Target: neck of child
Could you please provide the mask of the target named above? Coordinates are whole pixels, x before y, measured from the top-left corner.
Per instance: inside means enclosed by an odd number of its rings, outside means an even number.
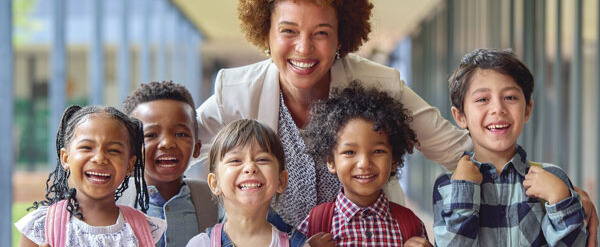
[[[228,205],[225,202],[225,209],[227,213],[227,220],[224,225],[224,228],[226,233],[236,246],[268,246],[271,240],[272,226],[266,219],[268,211],[269,205],[264,205],[257,207],[252,206]],[[261,244],[266,242],[266,244]]]
[[[179,193],[183,185],[183,177],[181,177],[175,180],[171,181],[157,181],[150,178],[146,177],[146,180],[149,186],[150,185],[155,186],[161,195],[165,200],[165,201],[169,201],[172,198]]]
[[[474,157],[476,161],[483,163],[489,163],[493,165],[496,169],[498,174],[500,174],[505,164],[513,158],[516,153],[516,144],[514,148],[510,148],[504,151],[498,151],[482,148],[475,146],[474,150],[475,153]]]
[[[119,210],[115,202],[113,193],[112,197],[108,197],[101,199],[96,199],[85,196],[79,193],[75,196],[79,205],[78,211],[83,215],[83,221],[89,225],[94,226],[107,226],[114,225],[116,222],[119,214]]]

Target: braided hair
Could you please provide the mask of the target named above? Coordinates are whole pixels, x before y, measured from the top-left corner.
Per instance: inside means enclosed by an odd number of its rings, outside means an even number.
[[[130,117],[113,107],[97,106],[89,106],[83,107],[75,105],[67,108],[63,113],[58,131],[56,135],[56,146],[57,158],[55,170],[50,173],[46,183],[46,191],[45,200],[34,202],[30,209],[35,209],[41,206],[48,206],[63,200],[67,200],[67,210],[70,214],[83,220],[83,215],[78,211],[79,205],[75,197],[77,192],[75,188],[69,188],[68,179],[70,175],[70,171],[65,169],[61,162],[61,149],[68,147],[73,137],[76,127],[92,114],[106,114],[122,123],[126,127],[129,134],[130,147],[132,151],[132,156],[136,155],[133,174],[136,190],[136,206],[146,213],[149,203],[149,196],[144,176],[144,166],[145,162],[144,157],[144,139],[142,123],[137,118]],[[115,200],[119,198],[128,187],[130,175],[126,175],[125,179],[115,192]]]

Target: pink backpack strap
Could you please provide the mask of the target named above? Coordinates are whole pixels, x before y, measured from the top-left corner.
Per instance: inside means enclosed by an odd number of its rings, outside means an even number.
[[[155,246],[154,242],[145,214],[138,210],[130,207],[122,205],[118,205],[119,208],[124,217],[125,221],[131,226],[138,241],[140,247],[150,247]]]
[[[278,231],[280,247],[289,247],[289,238],[288,234],[284,232]]]
[[[223,223],[218,223],[212,228],[210,236],[211,247],[221,247],[221,234],[223,226]]]
[[[55,247],[64,247],[66,244],[66,230],[67,224],[70,219],[70,213],[66,210],[67,202],[66,200],[62,200],[58,202],[53,204],[48,207],[48,211],[46,215],[45,228],[45,232],[46,242]]]

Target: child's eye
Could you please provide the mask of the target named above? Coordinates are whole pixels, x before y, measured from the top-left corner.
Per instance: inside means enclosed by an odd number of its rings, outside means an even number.
[[[329,36],[329,33],[325,31],[319,31],[315,34],[318,36],[326,37]]]
[[[108,152],[110,153],[117,154],[121,154],[122,153],[121,150],[115,149],[109,149]]]
[[[259,158],[258,157],[257,162],[261,163],[270,162],[271,160],[270,158],[262,157],[264,158]]]
[[[178,132],[180,133],[176,133],[176,137],[187,137],[188,135],[189,134],[182,132]]]
[[[79,150],[91,150],[93,149],[89,146],[80,146],[76,148]]]
[[[476,102],[486,102],[489,100],[486,98],[479,98],[474,101]]]
[[[158,136],[156,133],[146,133],[144,136],[144,138],[154,138]]]
[[[378,149],[374,151],[374,153],[379,154],[383,153],[387,153],[387,151],[382,149]]]
[[[508,100],[517,100],[519,99],[515,96],[506,96],[505,99]]]
[[[228,164],[234,164],[241,163],[241,160],[237,159],[230,159],[225,162]]]
[[[356,153],[352,150],[347,150],[340,152],[344,155],[353,155]]]

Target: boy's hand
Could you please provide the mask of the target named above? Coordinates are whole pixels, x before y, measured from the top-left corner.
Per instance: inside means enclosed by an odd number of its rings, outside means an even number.
[[[307,240],[305,241],[312,247],[316,247],[325,246],[334,247],[335,245],[332,234],[324,232],[319,232],[321,233],[317,233],[312,236]]]
[[[482,175],[477,167],[470,161],[469,156],[465,155],[460,159],[456,169],[452,175],[451,178],[453,180],[463,180],[470,181],[474,182],[478,184],[481,184],[483,179]]]
[[[546,200],[550,204],[554,204],[563,200],[570,196],[570,192],[566,185],[563,181],[553,174],[539,167],[535,166],[531,166],[528,173],[525,177],[523,184],[526,190],[526,195],[532,197],[540,198]]]
[[[409,239],[404,243],[404,246],[406,247],[432,247],[431,243],[426,239],[422,237],[413,237]]]

